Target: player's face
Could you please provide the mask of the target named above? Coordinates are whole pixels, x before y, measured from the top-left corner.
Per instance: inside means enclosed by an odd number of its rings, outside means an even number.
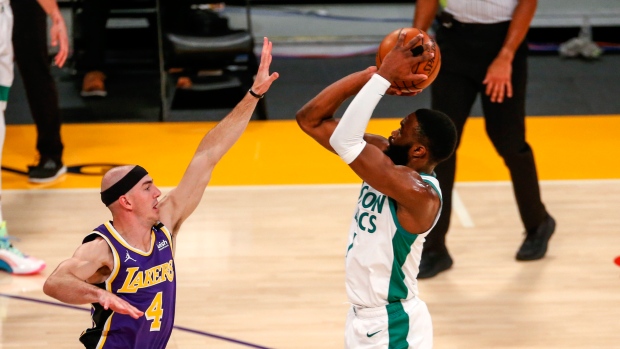
[[[413,123],[415,120],[415,115],[411,114],[401,121],[399,129],[393,131],[391,135],[388,139],[389,145],[384,153],[397,165],[407,165],[409,158],[409,152],[414,143],[413,140],[412,133],[414,128]]]
[[[388,139],[390,145],[411,145],[414,141],[414,137],[415,130],[417,126],[417,120],[414,113],[413,113],[401,120],[399,128],[393,131]]]
[[[161,191],[155,186],[151,177],[147,175],[140,182],[134,190],[136,190],[135,195],[132,195],[136,205],[136,213],[153,224],[156,224],[159,220],[158,198],[161,194]]]

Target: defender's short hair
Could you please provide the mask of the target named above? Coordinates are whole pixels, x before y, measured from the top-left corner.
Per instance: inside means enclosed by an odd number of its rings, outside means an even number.
[[[419,132],[421,137],[427,141],[427,146],[430,151],[430,159],[437,164],[449,158],[455,150],[458,137],[456,128],[452,120],[444,113],[436,110],[426,109],[419,109],[414,112],[416,116],[419,126]]]

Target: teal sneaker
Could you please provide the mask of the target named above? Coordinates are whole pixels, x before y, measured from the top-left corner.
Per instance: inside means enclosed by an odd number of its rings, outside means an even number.
[[[31,275],[39,273],[47,266],[44,261],[25,255],[11,244],[10,239],[7,233],[6,221],[2,221],[0,224],[0,269],[16,275]]]

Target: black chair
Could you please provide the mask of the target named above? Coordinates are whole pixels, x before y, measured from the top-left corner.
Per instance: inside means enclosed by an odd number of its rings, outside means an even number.
[[[91,9],[106,14],[96,18],[83,18],[82,9],[89,0],[71,0],[75,25],[74,35],[76,59],[81,60],[85,48],[89,45],[88,39],[83,31],[87,25],[92,29],[92,23],[96,23],[96,31],[104,30],[106,39],[103,48],[106,66],[113,70],[133,70],[137,68],[158,70],[159,53],[157,0],[119,0],[95,1],[95,5],[91,5]]]
[[[254,42],[251,21],[251,9],[249,0],[232,2],[218,2],[230,9],[245,10],[246,28],[230,28],[224,11],[219,11],[208,5],[198,3],[194,0],[159,0],[160,34],[162,51],[161,55],[162,97],[162,120],[168,120],[171,109],[205,109],[234,107],[252,85],[258,66],[257,58],[254,53]],[[265,99],[261,99],[256,111],[258,120],[267,120]],[[191,81],[191,87],[179,89],[176,83],[179,77],[188,77]]]
[[[71,10],[68,24],[74,49],[71,60],[67,62],[66,71],[72,75],[76,91],[81,91],[83,75],[92,70],[103,70],[108,77],[106,81],[108,96],[102,99],[94,98],[81,99],[70,107],[63,109],[63,118],[68,121],[126,120],[131,119],[161,119],[160,54],[160,47],[157,0],[62,0],[62,6]]]

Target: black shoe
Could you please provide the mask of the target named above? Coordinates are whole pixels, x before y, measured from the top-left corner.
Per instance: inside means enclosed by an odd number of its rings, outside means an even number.
[[[516,256],[516,260],[523,261],[537,260],[544,257],[546,253],[548,245],[548,242],[554,232],[556,224],[555,220],[549,214],[547,216],[541,225],[534,229],[527,231],[527,235]]]
[[[420,264],[419,271],[417,278],[420,279],[430,278],[435,276],[439,273],[444,271],[450,269],[453,264],[453,260],[447,251],[438,252],[430,251],[425,253],[423,252]]]
[[[36,183],[45,183],[50,182],[55,180],[67,172],[67,167],[62,164],[62,162],[56,161],[50,158],[41,158],[37,166],[29,166],[29,170],[28,172],[29,178],[29,182]]]

